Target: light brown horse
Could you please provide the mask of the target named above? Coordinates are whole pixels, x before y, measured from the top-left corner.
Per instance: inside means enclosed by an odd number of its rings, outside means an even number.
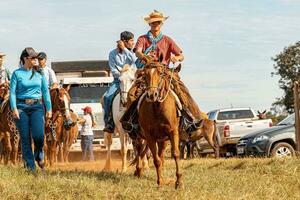
[[[176,164],[176,187],[183,187],[182,174],[179,167],[180,158],[179,160],[179,126],[180,118],[177,114],[177,107],[176,100],[172,94],[171,89],[170,80],[171,78],[166,67],[157,62],[150,62],[145,65],[144,69],[144,73],[146,80],[147,89],[139,108],[139,122],[141,129],[141,136],[146,140],[147,144],[151,151],[156,169],[157,173],[157,183],[160,187],[164,182],[162,176],[162,168],[164,161],[164,151],[167,145],[167,140],[171,140],[172,155]],[[135,173],[137,176],[141,176],[140,158]]]
[[[0,104],[0,122],[1,120],[0,127],[0,141],[1,143],[3,139],[4,149],[4,155],[3,153],[4,159],[4,164],[8,164],[8,163],[11,158],[12,163],[15,164],[17,163],[20,137],[13,118],[12,112],[10,108],[9,97],[9,83],[5,83],[0,85],[0,98],[3,103]]]
[[[171,152],[176,164],[176,174],[177,178],[175,188],[183,186],[182,174],[179,168],[179,138],[184,139],[183,135],[187,135],[186,140],[194,141],[204,137],[215,150],[216,157],[219,157],[219,142],[218,138],[220,138],[216,129],[215,122],[209,120],[206,114],[202,113],[199,109],[195,109],[195,116],[201,118],[201,127],[192,133],[192,137],[186,134],[183,130],[179,130],[180,117],[178,114],[178,107],[180,107],[180,103],[174,92],[172,90],[172,83],[178,78],[178,74],[180,67],[172,71],[166,67],[157,62],[149,61],[144,68],[144,75],[146,80],[147,90],[141,98],[139,105],[139,122],[142,130],[140,136],[146,140],[147,144],[151,151],[153,156],[154,162],[157,172],[157,181],[158,185],[162,185],[163,181],[161,173],[164,160],[164,151],[167,145],[166,141],[171,140]],[[140,158],[138,158],[136,168],[135,175],[140,176],[142,168],[140,162]],[[145,151],[141,152],[142,147],[138,151],[138,155],[143,156]]]
[[[69,149],[73,141],[74,137],[77,137],[78,128],[76,122],[78,117],[72,112],[71,112],[69,107],[70,101],[70,97],[67,89],[63,88],[55,88],[50,90],[50,94],[51,98],[53,115],[51,119],[46,121],[45,136],[45,163],[47,164],[50,157],[50,163],[51,167],[56,161],[57,163],[57,158],[58,150],[60,150],[60,160],[63,162],[68,160]],[[73,124],[72,128],[64,126],[64,122],[72,118]]]

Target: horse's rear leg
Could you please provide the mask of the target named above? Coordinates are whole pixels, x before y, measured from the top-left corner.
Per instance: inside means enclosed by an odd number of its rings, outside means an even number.
[[[216,127],[217,126],[213,125],[209,127],[205,127],[205,132],[204,136],[205,138],[209,144],[214,150],[215,154],[215,158],[219,158],[219,154],[220,148],[218,142],[218,138],[216,138],[220,136],[216,135],[217,133],[218,135],[216,128]]]
[[[112,170],[111,163],[111,151],[110,147],[111,149],[112,139],[112,134],[110,133],[104,132],[104,142],[107,148],[107,156],[105,165],[103,169],[103,171],[110,172]]]
[[[134,173],[134,176],[136,176],[140,178],[141,176],[142,178],[142,165],[141,163],[142,159],[145,160],[143,159],[147,156],[144,156],[144,158],[141,158],[141,156],[143,149],[143,142],[141,138],[138,138],[135,143],[136,156],[137,160],[136,165],[136,169]]]
[[[4,161],[4,165],[7,165],[10,159],[11,154],[12,150],[12,147],[10,138],[10,134],[9,132],[5,132],[4,139],[4,148],[5,146],[4,151],[5,149],[4,153],[5,151]]]
[[[179,141],[179,135],[178,130],[174,130],[170,137],[171,143],[172,153],[174,160],[175,158],[176,168],[176,175],[177,179],[176,181],[175,188],[177,189],[178,187],[181,188],[183,187],[182,174],[179,167],[180,158]]]
[[[158,154],[157,148],[156,146],[156,142],[151,139],[148,139],[147,141],[150,149],[152,153],[154,164],[156,168],[157,176],[157,184],[160,186],[164,184],[163,178],[162,175],[162,162]]]

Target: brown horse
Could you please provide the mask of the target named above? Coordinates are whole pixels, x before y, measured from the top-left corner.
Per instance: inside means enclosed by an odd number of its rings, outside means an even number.
[[[68,150],[71,145],[75,136],[76,138],[78,130],[76,123],[78,117],[74,113],[70,111],[69,107],[70,101],[70,97],[67,89],[61,88],[54,88],[50,90],[51,101],[52,103],[52,109],[53,115],[51,119],[46,121],[45,136],[45,163],[48,164],[48,158],[50,158],[50,165],[52,166],[57,160],[58,148],[60,151],[60,158],[62,162],[69,160],[67,159],[69,151]],[[75,128],[72,127],[71,130],[68,126],[66,129],[63,123],[72,118],[73,123]]]
[[[172,83],[178,78],[179,66],[177,69],[171,70],[157,62],[149,61],[144,68],[144,72],[147,88],[145,93],[143,94],[139,103],[139,122],[142,130],[140,136],[146,140],[147,144],[151,151],[153,156],[154,162],[157,172],[157,181],[158,185],[162,185],[163,183],[161,172],[164,161],[164,151],[167,145],[166,141],[171,140],[171,151],[176,163],[176,174],[177,178],[176,183],[176,188],[183,186],[182,174],[179,168],[179,138],[184,139],[184,135],[187,135],[186,139],[192,141],[205,137],[208,142],[215,150],[216,157],[219,157],[219,136],[214,122],[208,119],[207,115],[203,113],[197,108],[196,118],[197,117],[201,118],[201,127],[192,133],[192,137],[188,136],[180,127],[180,117],[178,113],[178,110],[181,106],[177,96],[172,89]],[[140,158],[138,158],[136,168],[135,175],[140,176],[142,168],[140,162]],[[138,153],[138,157],[144,155],[146,148],[142,152],[142,148],[139,148]]]
[[[164,161],[164,151],[167,145],[167,140],[171,140],[171,151],[176,163],[176,174],[177,178],[176,183],[176,188],[183,186],[182,175],[179,166],[180,159],[179,158],[179,126],[180,118],[177,113],[177,103],[171,90],[170,80],[172,77],[166,67],[157,62],[148,62],[144,68],[144,73],[146,80],[147,89],[145,94],[141,97],[141,101],[139,109],[139,122],[141,129],[141,136],[146,140],[147,144],[151,151],[156,169],[157,173],[157,184],[161,186],[164,182],[162,176],[162,168]],[[140,158],[135,172],[136,176],[141,176]]]
[[[18,152],[20,137],[13,118],[12,112],[10,108],[9,101],[9,83],[5,83],[0,85],[0,98],[2,102],[0,105],[0,122],[1,120],[0,127],[0,143],[3,139],[4,149],[4,164],[8,164],[8,163],[11,158],[12,163],[16,165],[18,157]]]

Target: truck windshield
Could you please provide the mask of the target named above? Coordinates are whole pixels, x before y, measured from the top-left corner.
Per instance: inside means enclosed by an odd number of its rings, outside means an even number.
[[[109,87],[111,85],[108,83],[102,83],[96,84],[92,83],[94,84],[72,84],[69,92],[71,99],[71,103],[99,103],[100,101],[100,99]]]
[[[250,110],[232,110],[230,111],[223,111],[219,112],[217,119],[218,120],[231,120],[238,119],[253,118],[254,116],[252,111]]]

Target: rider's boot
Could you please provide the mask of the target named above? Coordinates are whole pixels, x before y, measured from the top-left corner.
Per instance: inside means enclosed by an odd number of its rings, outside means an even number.
[[[110,133],[114,133],[114,127],[113,123],[114,125],[112,117],[110,116],[108,119],[107,125],[106,123],[104,130],[103,128],[104,133],[105,132]]]
[[[124,130],[127,132],[132,139],[136,139],[139,130],[138,117],[137,108],[136,108],[138,101],[134,101],[129,107],[124,114],[120,121]]]
[[[192,114],[188,108],[189,107],[184,106],[182,110],[182,117],[185,118],[181,121],[183,121],[183,127],[185,131],[189,134],[190,134],[196,130],[202,127],[202,119],[196,119],[193,114]]]

